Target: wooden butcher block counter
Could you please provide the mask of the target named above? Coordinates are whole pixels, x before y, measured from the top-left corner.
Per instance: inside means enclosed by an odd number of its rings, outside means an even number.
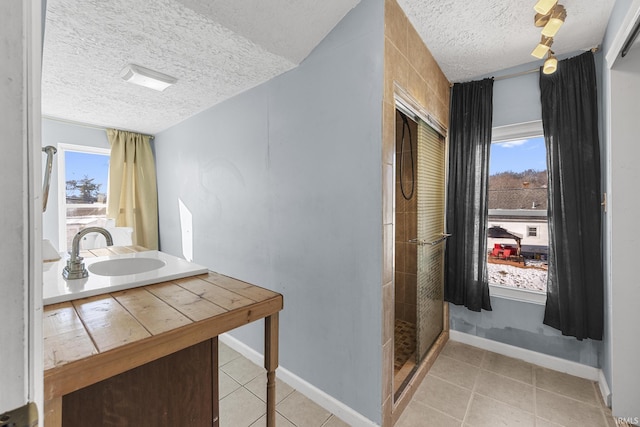
[[[218,426],[218,372],[217,365],[218,335],[254,321],[265,319],[265,365],[267,381],[267,426],[275,426],[275,370],[278,364],[278,313],[283,307],[283,295],[220,274],[210,273],[77,300],[45,306],[43,314],[45,426],[167,426],[171,425]],[[95,250],[81,253],[85,257],[144,250],[138,246]]]

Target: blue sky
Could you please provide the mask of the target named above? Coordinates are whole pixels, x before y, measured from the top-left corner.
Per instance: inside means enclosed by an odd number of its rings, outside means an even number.
[[[65,181],[74,180],[79,180],[87,176],[90,178],[95,178],[93,182],[101,185],[100,189],[100,193],[106,193],[107,187],[109,160],[109,156],[105,155],[70,151],[65,151]]]
[[[490,155],[490,175],[507,171],[520,172],[530,169],[538,171],[546,170],[546,151],[543,137],[496,143],[492,143]]]

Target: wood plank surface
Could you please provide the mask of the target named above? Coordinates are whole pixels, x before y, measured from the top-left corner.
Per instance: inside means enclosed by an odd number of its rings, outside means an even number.
[[[195,294],[227,310],[231,310],[248,305],[256,301],[242,296],[237,293],[230,291],[212,283],[201,279],[199,275],[195,277],[175,280],[177,284]]]
[[[72,304],[67,302],[51,306],[44,312],[43,317],[44,357],[44,370],[50,369],[56,366],[91,356],[91,355],[99,353],[85,329]]]
[[[203,276],[203,279],[209,282],[217,285],[253,300],[256,301],[261,300],[275,296],[278,293],[236,279],[213,272],[209,272],[208,276]]]
[[[150,332],[154,335],[192,323],[190,319],[143,288],[136,288],[112,293],[113,297],[139,322]]]
[[[45,388],[44,393],[45,400],[66,394],[162,357],[216,336],[240,326],[266,317],[282,309],[282,295],[276,297],[197,322],[157,335],[111,349],[92,356],[45,371],[44,378]]]
[[[123,246],[111,246],[111,247],[104,248],[110,252],[110,255],[116,255],[125,254],[137,252],[140,252],[129,247]]]
[[[73,301],[73,305],[99,351],[102,352],[151,336],[150,332],[148,331],[110,295],[106,294],[77,300]]]
[[[221,314],[229,311],[185,289],[174,283],[161,283],[154,285],[150,285],[146,287],[147,290],[194,321],[198,321]]]
[[[115,254],[110,248],[104,247],[106,248],[97,248],[91,249],[88,251],[96,257],[114,255]]]

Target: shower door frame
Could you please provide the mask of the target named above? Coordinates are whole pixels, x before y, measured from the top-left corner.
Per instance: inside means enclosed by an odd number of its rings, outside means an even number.
[[[392,408],[391,412],[392,418],[392,426],[396,423],[404,410],[411,400],[417,388],[422,381],[449,339],[449,307],[447,302],[443,300],[443,329],[436,339],[431,347],[422,360],[419,361],[410,378],[404,388],[397,397],[393,396]],[[424,109],[415,99],[396,83],[394,83],[394,105],[395,109],[400,111],[415,120],[417,119],[422,121],[436,131],[444,140],[444,151],[445,163],[444,167],[445,181],[445,195],[448,187],[448,144],[449,142],[447,128]],[[390,381],[392,381],[391,388],[393,391],[393,375]],[[393,253],[395,254],[395,240],[394,243]],[[446,212],[446,199],[444,211]],[[446,218],[445,220],[445,231],[446,229]]]

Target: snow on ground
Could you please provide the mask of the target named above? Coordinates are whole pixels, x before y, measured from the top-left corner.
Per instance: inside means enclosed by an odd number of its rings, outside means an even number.
[[[536,268],[521,268],[502,264],[488,263],[488,280],[490,284],[494,284],[519,288],[540,291],[546,291],[547,275],[547,270]]]

